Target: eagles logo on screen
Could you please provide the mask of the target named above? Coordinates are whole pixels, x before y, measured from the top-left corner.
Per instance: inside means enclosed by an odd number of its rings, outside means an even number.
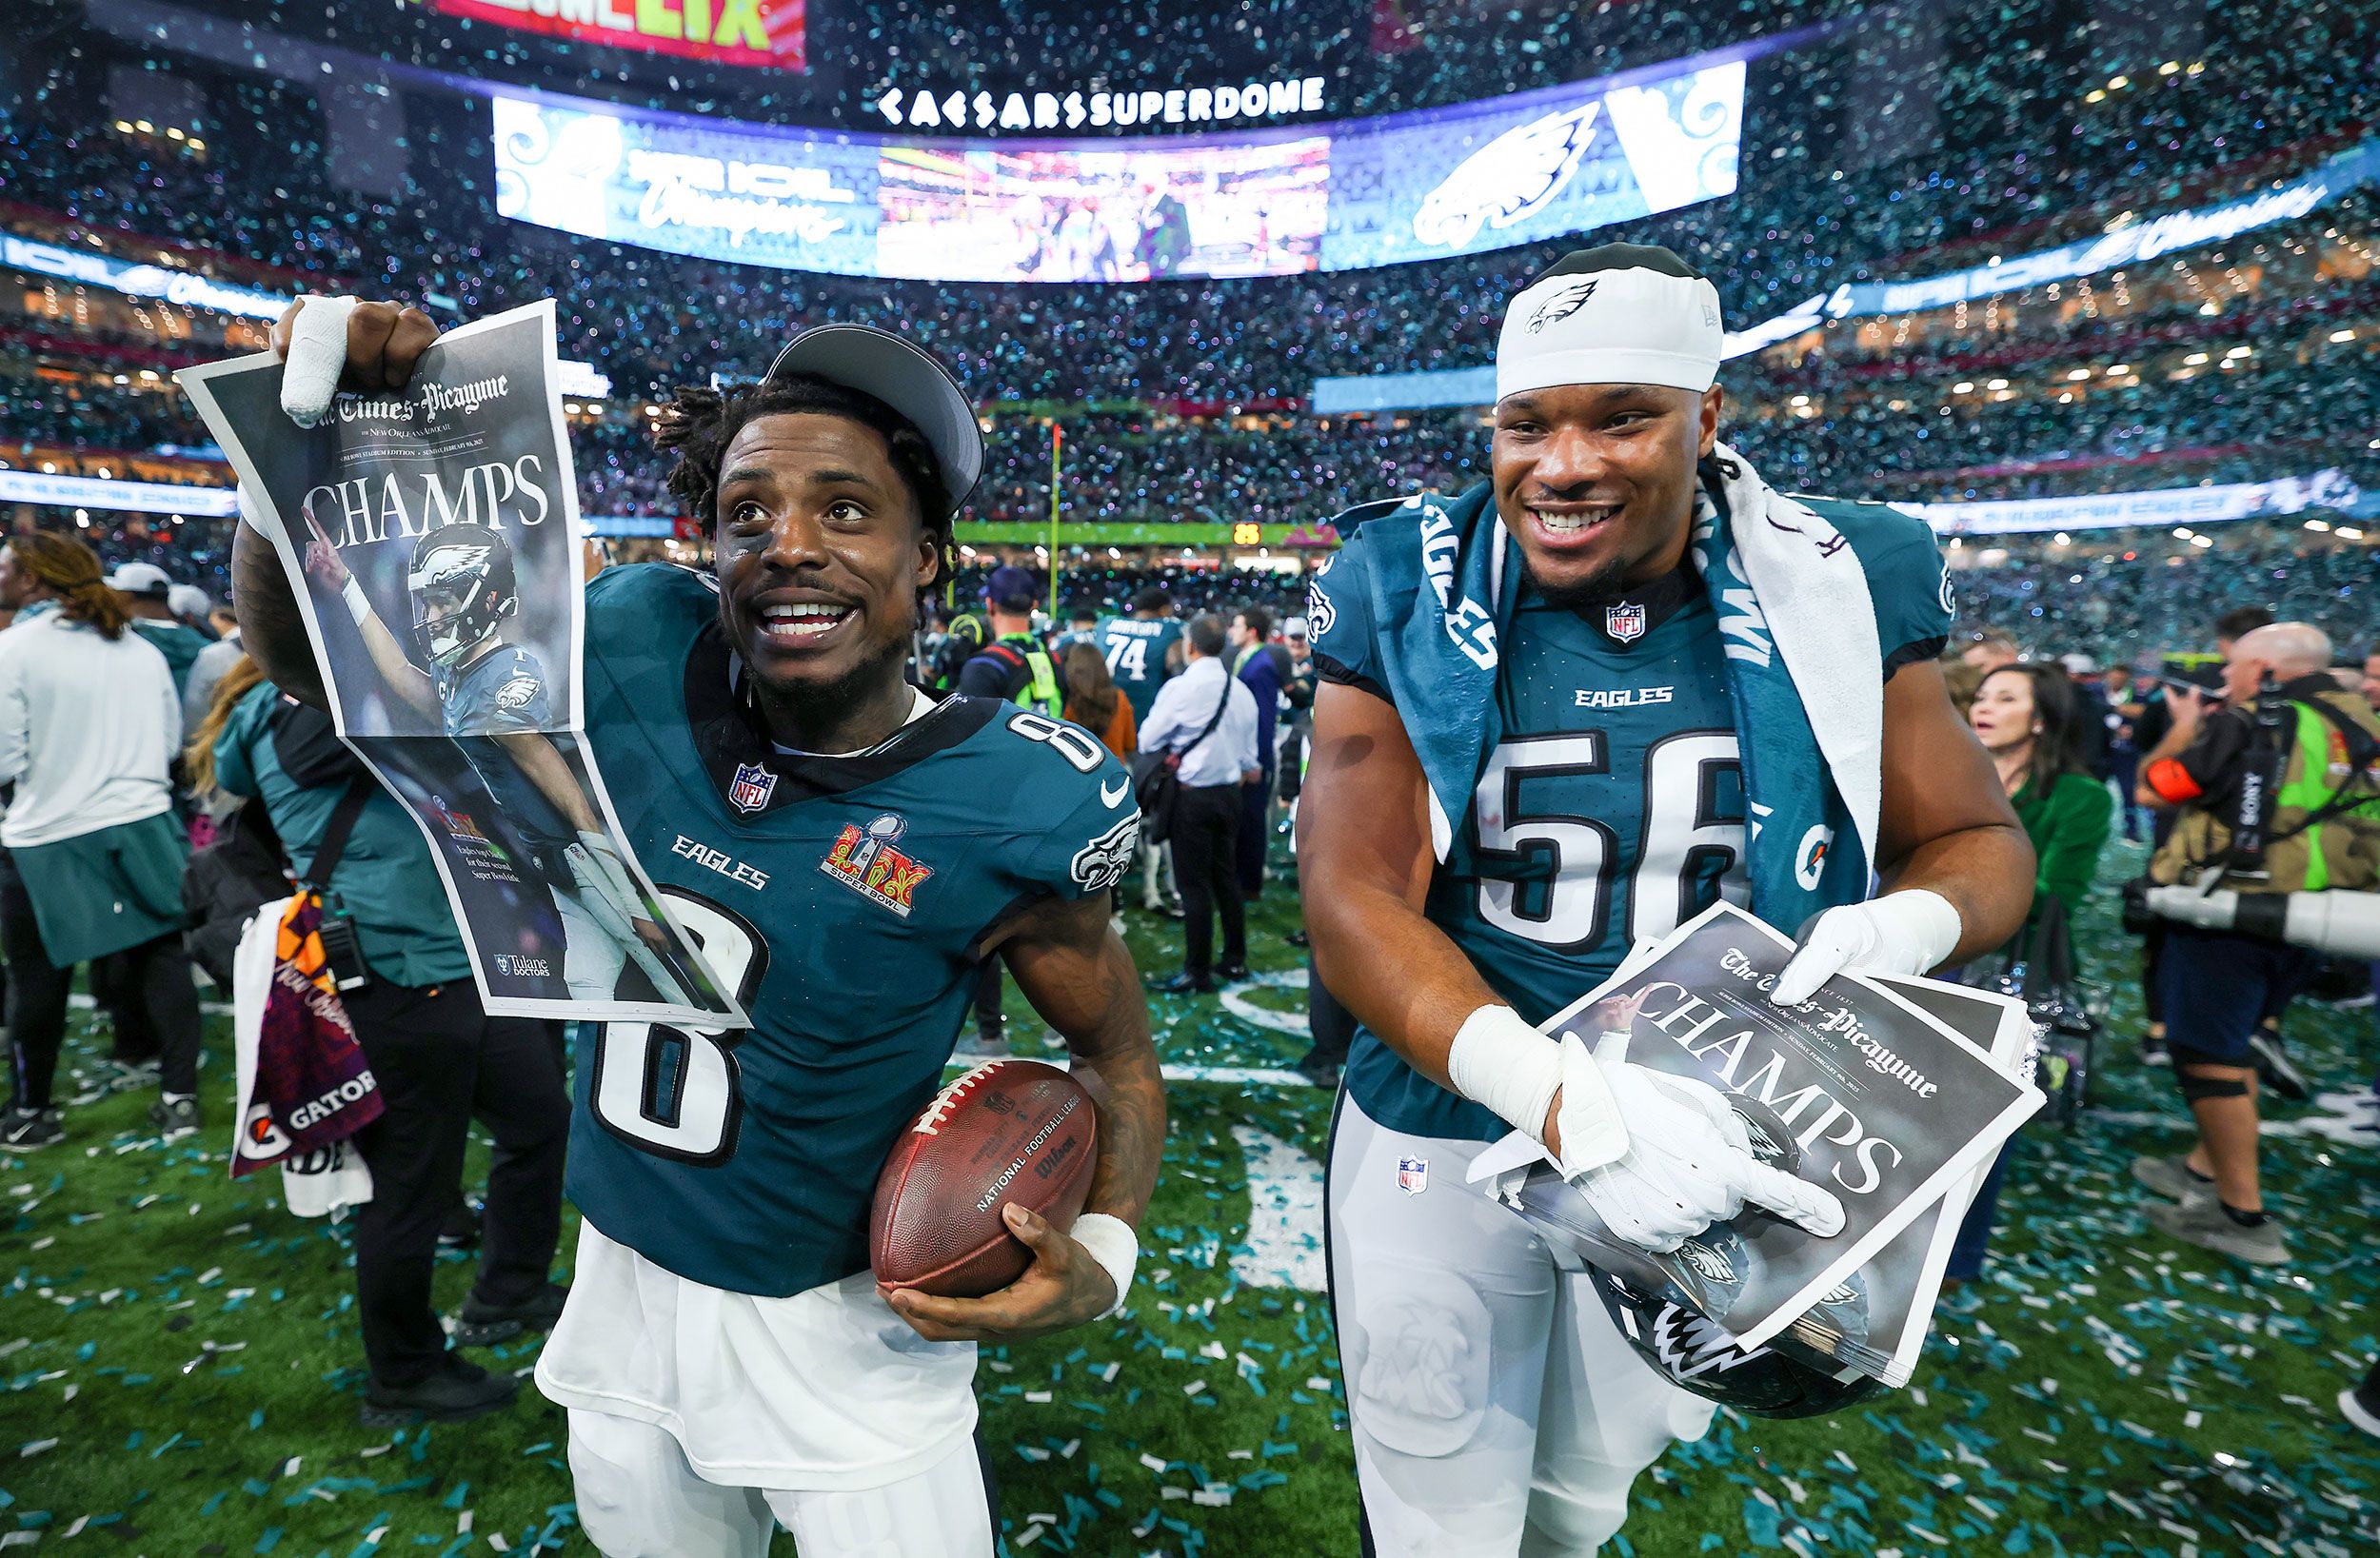
[[[1088,895],[1111,888],[1124,877],[1136,856],[1140,826],[1140,816],[1137,811],[1081,848],[1071,860],[1071,878]]]
[[[438,668],[450,668],[497,632],[500,621],[517,613],[519,602],[516,571],[509,543],[497,532],[479,525],[456,524],[431,529],[417,542],[407,580],[413,605],[412,632],[417,648]]]
[[[1568,185],[1593,142],[1600,101],[1549,114],[1497,136],[1458,164],[1423,200],[1413,221],[1414,235],[1424,244],[1460,252],[1474,242],[1483,225],[1504,229],[1543,208]]]

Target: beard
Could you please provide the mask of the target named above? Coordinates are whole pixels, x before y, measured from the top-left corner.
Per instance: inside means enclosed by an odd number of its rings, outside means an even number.
[[[1557,583],[1543,579],[1529,562],[1523,553],[1523,571],[1529,584],[1542,602],[1556,609],[1575,612],[1614,601],[1627,592],[1623,577],[1632,564],[1630,560],[1615,559],[1579,580]]]
[[[905,635],[828,680],[764,680],[738,652],[744,697],[771,741],[797,750],[823,752],[852,750],[846,732],[856,722],[865,722],[871,700],[892,688],[905,691],[907,684],[901,673],[908,652]],[[718,621],[730,646],[736,643],[735,631],[723,597]],[[905,716],[907,703],[898,704],[899,715]]]

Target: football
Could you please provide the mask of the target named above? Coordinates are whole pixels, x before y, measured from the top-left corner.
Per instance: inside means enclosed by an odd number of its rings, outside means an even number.
[[[1065,1071],[1031,1060],[996,1060],[978,1066],[945,1086],[915,1121],[899,1134],[881,1173],[872,1202],[870,1261],[880,1283],[942,1296],[979,1297],[1013,1283],[1031,1265],[1031,1252],[1004,1224],[1001,1208],[1014,1201],[1067,1230],[1080,1213],[1090,1187],[1096,1155],[1096,1117],[1090,1096]]]

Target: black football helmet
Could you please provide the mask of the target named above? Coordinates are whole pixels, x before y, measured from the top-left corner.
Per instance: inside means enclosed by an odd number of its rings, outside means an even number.
[[[435,667],[451,667],[498,631],[500,621],[518,613],[519,600],[516,570],[509,543],[499,532],[475,524],[451,524],[427,530],[416,542],[407,582],[413,604],[412,633],[416,647]]]
[[[1881,1381],[1856,1371],[1786,1334],[1747,1351],[1679,1286],[1667,1284],[1659,1292],[1599,1268],[1590,1276],[1619,1331],[1646,1363],[1682,1389],[1749,1415],[1783,1419],[1821,1415],[1865,1400],[1886,1389]],[[1674,1258],[1717,1297],[1739,1289],[1747,1273],[1741,1262],[1750,1249],[1722,1224],[1682,1247]],[[1866,1334],[1867,1290],[1856,1273],[1811,1311],[1848,1335],[1854,1322],[1859,1337]]]

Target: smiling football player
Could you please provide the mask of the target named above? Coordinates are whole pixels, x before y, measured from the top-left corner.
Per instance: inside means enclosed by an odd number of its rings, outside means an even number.
[[[623,1022],[581,1029],[568,1193],[585,1215],[569,1303],[537,1367],[540,1388],[567,1409],[580,1519],[610,1558],[759,1558],[782,1521],[808,1558],[863,1552],[992,1554],[999,1526],[972,1439],[974,1344],[1062,1330],[1121,1307],[1161,1148],[1165,1104],[1139,977],[1108,921],[1110,890],[1131,858],[1139,825],[1128,777],[1087,732],[1007,704],[918,694],[902,678],[922,593],[947,576],[955,516],[983,463],[976,414],[942,365],[896,335],[847,325],[803,333],[756,386],[682,389],[661,415],[660,442],[677,454],[670,487],[713,535],[717,577],[655,563],[609,569],[586,586],[585,729],[628,840],[755,1027],[723,1034]],[[1067,1233],[1013,1206],[1006,1220],[1035,1260],[1018,1283],[978,1300],[881,1292],[866,1266],[869,1196],[892,1140],[937,1091],[982,958],[996,955],[1061,1035],[1097,1109],[1098,1157],[1086,1212]],[[320,698],[319,676],[271,545],[244,531],[233,564],[247,642],[278,684]],[[436,331],[419,312],[366,303],[346,326],[346,382],[404,385]],[[309,328],[304,303],[275,331],[278,345]]]
[[[1623,956],[1725,897],[1802,939],[1775,994],[1790,1005],[1845,968],[1916,974],[2001,943],[2026,911],[2034,864],[1989,763],[1953,709],[1934,663],[1951,616],[1943,567],[1925,523],[1881,505],[1781,496],[1719,442],[1721,323],[1714,286],[1668,249],[1614,245],[1568,255],[1512,300],[1499,335],[1490,480],[1460,495],[1376,503],[1339,518],[1354,539],[1316,579],[1311,608],[1320,688],[1299,827],[1300,885],[1319,976],[1361,1023],[1345,1068],[1329,1164],[1330,1272],[1370,1551],[1413,1556],[1591,1553],[1621,1527],[1632,1479],[1677,1436],[1698,1436],[1712,1409],[1640,1361],[1610,1319],[1592,1272],[1562,1272],[1531,1229],[1467,1183],[1473,1158],[1507,1132],[1526,1133],[1615,1234],[1664,1252],[1754,1206],[1829,1236],[1844,1223],[1832,1194],[1757,1170],[1746,1129],[1713,1089],[1669,1079],[1535,1027],[1610,976]]]

